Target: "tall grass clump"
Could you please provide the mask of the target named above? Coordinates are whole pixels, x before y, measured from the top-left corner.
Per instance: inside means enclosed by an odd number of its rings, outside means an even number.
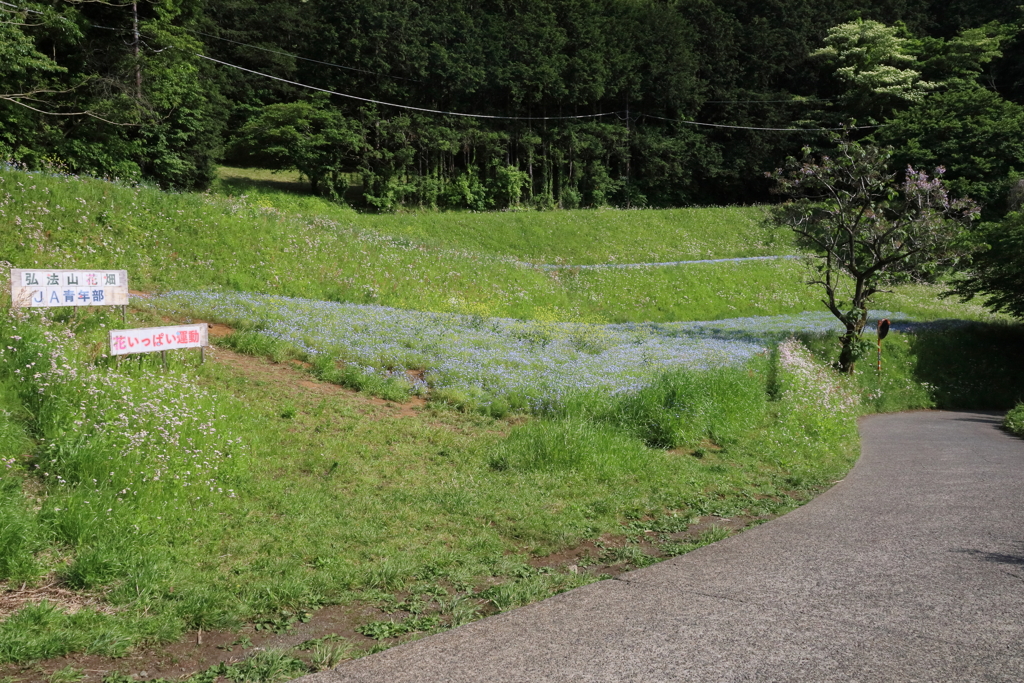
[[[32,452],[34,445],[27,433],[24,419],[26,415],[11,381],[0,380],[0,581],[11,580],[15,582],[29,580],[35,575],[37,567],[33,554],[42,546],[42,538],[23,488],[26,461]]]
[[[42,545],[41,534],[23,493],[20,478],[0,474],[0,580],[26,581],[34,578],[37,572],[37,565],[34,554]]]
[[[722,367],[705,370],[678,369],[663,374],[635,393],[619,399],[604,419],[656,448],[696,447],[706,438],[718,444],[731,443],[761,424],[766,418],[768,403],[766,390],[767,375],[765,363],[749,363],[744,367]]]
[[[490,468],[500,471],[509,470],[523,471],[572,472],[598,480],[606,480],[625,475],[639,475],[655,461],[658,454],[645,447],[643,443],[620,432],[608,425],[595,423],[581,418],[533,421],[515,430],[495,448],[490,457]]]
[[[840,375],[820,360],[799,340],[791,338],[779,344],[772,358],[774,372],[769,389],[774,397],[771,408],[772,418],[770,425],[751,434],[741,446],[741,451],[780,468],[783,486],[795,489],[813,488],[827,485],[846,471],[856,460],[858,440],[855,420],[862,410],[858,388],[851,379]]]

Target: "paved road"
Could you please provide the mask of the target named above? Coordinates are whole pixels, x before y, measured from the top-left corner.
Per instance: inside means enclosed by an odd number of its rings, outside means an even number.
[[[863,453],[849,477],[807,505],[779,519],[690,554],[375,655],[305,679],[303,683],[473,681],[500,682],[551,681],[797,681],[802,682],[1024,681],[1024,441],[1000,432],[994,414],[921,412],[871,417],[862,421]]]

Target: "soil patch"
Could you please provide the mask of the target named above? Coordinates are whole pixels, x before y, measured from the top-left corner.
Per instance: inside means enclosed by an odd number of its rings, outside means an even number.
[[[357,604],[345,606],[329,606],[316,611],[308,623],[301,623],[283,633],[256,630],[251,625],[236,631],[194,632],[185,635],[181,641],[164,646],[141,648],[121,659],[88,655],[72,655],[24,665],[0,665],[0,680],[11,679],[19,683],[47,683],[54,672],[70,666],[84,672],[83,683],[98,683],[105,677],[115,672],[130,676],[139,681],[157,679],[178,680],[222,663],[235,663],[262,649],[288,649],[297,647],[308,641],[328,636],[345,638],[362,651],[370,649],[377,642],[356,632],[354,628],[368,621],[382,618],[383,613],[376,607]],[[289,654],[308,661],[310,653],[297,649]]]
[[[411,396],[403,404],[375,397],[331,383],[318,380],[306,372],[310,364],[295,360],[282,363],[275,363],[264,358],[239,353],[231,349],[217,346],[208,348],[208,356],[212,361],[228,366],[250,379],[272,383],[279,386],[291,386],[308,393],[323,395],[344,395],[364,404],[376,408],[372,417],[379,419],[386,418],[400,418],[416,416],[427,404],[426,398]]]
[[[618,559],[616,551],[631,545],[655,560],[662,560],[672,556],[665,553],[659,548],[662,543],[684,543],[697,541],[703,534],[715,528],[734,533],[767,520],[759,517],[741,516],[726,518],[711,515],[699,518],[683,531],[665,534],[651,531],[645,533],[632,545],[624,535],[605,535],[597,541],[587,541],[576,546],[545,556],[532,559],[530,563],[533,567],[562,568],[574,573],[585,573],[595,576],[607,576],[614,577],[636,568],[630,561]]]
[[[44,579],[42,587],[29,588],[24,585],[16,586],[0,583],[0,622],[27,605],[33,603],[47,602],[56,606],[67,613],[74,613],[86,607],[106,613],[112,613],[112,609],[102,603],[100,598],[80,591],[73,591],[63,588],[59,580],[52,575]]]

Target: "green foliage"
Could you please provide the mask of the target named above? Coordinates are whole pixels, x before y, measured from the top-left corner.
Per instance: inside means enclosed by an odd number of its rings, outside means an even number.
[[[954,284],[954,290],[963,299],[969,300],[983,294],[983,305],[991,311],[1007,313],[1019,319],[1024,318],[1024,211],[1017,211],[1008,214],[1002,222],[985,225],[978,238],[986,241],[988,248],[975,256],[972,269],[962,274]]]
[[[364,133],[358,122],[348,119],[336,110],[329,108],[323,99],[285,104],[270,104],[247,121],[237,134],[233,142],[232,159],[253,165],[269,168],[295,169],[309,179],[314,192],[322,191],[332,199],[339,199],[347,186],[347,173],[356,170],[363,148]]]
[[[0,154],[39,169],[52,168],[130,180],[151,179],[168,188],[202,188],[212,179],[212,163],[224,147],[232,158],[299,168],[323,193],[387,212],[410,206],[466,209],[672,206],[768,199],[768,183],[749,180],[812,141],[808,134],[771,133],[760,128],[809,128],[867,116],[877,118],[920,98],[926,81],[946,87],[987,79],[1015,93],[1013,8],[970,5],[956,10],[937,3],[838,0],[790,6],[741,3],[584,0],[573,2],[537,1],[508,9],[469,1],[375,0],[353,5],[314,0],[297,4],[288,0],[186,2],[128,4],[27,2],[4,6],[0,42],[0,126]],[[406,110],[308,91],[294,83],[418,108]],[[822,74],[820,56],[829,57],[834,79]],[[693,127],[688,120],[750,129]],[[493,118],[474,119],[429,112],[473,113]],[[23,99],[16,105],[9,95],[34,92],[39,99]],[[206,55],[250,71],[201,60]],[[833,25],[852,15],[865,20]]]
[[[380,621],[367,623],[357,628],[357,632],[377,640],[396,637],[403,635],[435,629],[441,624],[440,618],[434,614],[427,616],[412,616],[398,622],[392,621]]]
[[[234,683],[276,683],[291,680],[309,672],[308,666],[301,660],[289,654],[284,650],[275,650],[271,649],[256,652],[237,664],[223,664],[215,668],[214,673]]]
[[[1024,437],[1024,403],[1018,403],[1014,408],[1007,412],[1004,418],[1003,423],[1004,428],[1017,435]]]
[[[970,87],[974,86],[988,64],[1003,56],[1000,46],[1016,32],[1016,28],[994,21],[975,28],[966,28],[957,35],[949,39],[928,36],[912,41],[907,50],[921,59],[921,68],[924,78],[945,88]]]
[[[811,53],[812,57],[822,58],[834,67],[836,77],[848,85],[846,106],[853,114],[862,111],[866,114],[881,117],[895,105],[904,102],[922,102],[927,91],[934,88],[936,84],[921,80],[921,72],[915,69],[916,58],[906,50],[907,39],[899,35],[897,29],[872,20],[858,21],[841,24],[829,29],[824,47]]]
[[[946,167],[946,184],[957,196],[969,196],[983,205],[986,218],[996,218],[1006,211],[1006,197],[1024,154],[1024,107],[1004,100],[997,94],[984,87],[974,86],[949,90],[931,95],[924,102],[897,115],[874,135],[879,143],[894,146],[893,163],[899,167],[910,165],[919,169]]]
[[[936,178],[908,167],[902,178],[888,168],[891,152],[834,136],[836,152],[811,159],[809,148],[802,163],[791,159],[786,173],[779,169],[774,175],[782,192],[797,198],[770,210],[770,220],[778,226],[792,229],[799,245],[817,255],[816,276],[807,284],[818,285],[825,291],[824,305],[845,327],[837,367],[848,374],[864,351],[861,340],[870,301],[885,287],[912,279],[931,279],[969,255],[972,247],[964,231],[978,211],[969,199],[950,199],[941,179],[942,167],[936,169]]]

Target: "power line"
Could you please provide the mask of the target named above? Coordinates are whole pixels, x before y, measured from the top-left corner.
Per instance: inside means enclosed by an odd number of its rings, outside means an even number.
[[[421,112],[469,118],[509,120],[561,120],[597,118],[617,115],[622,112],[566,116],[528,117],[472,114],[416,107],[371,99],[317,87],[282,78],[218,60],[201,54],[196,54],[197,57],[232,68],[299,87],[305,88],[363,102]]]
[[[707,100],[703,101],[704,104],[715,103],[802,103],[825,102],[830,102],[830,99],[808,98],[802,99],[769,100],[747,99],[725,100]]]
[[[392,103],[366,98],[309,85],[286,79],[232,64],[196,53],[196,57],[256,75],[292,85],[359,101],[413,111],[471,118],[498,120],[569,120],[588,119],[619,115],[627,112],[620,111],[596,114],[569,116],[535,117],[484,115],[430,109]],[[708,127],[746,130],[802,132],[814,132],[846,130],[842,127],[832,128],[783,128],[757,127],[707,123],[647,115],[640,115],[648,118],[689,125]],[[878,126],[869,126],[860,128],[870,128]]]
[[[817,128],[785,128],[741,126],[725,124],[717,124],[700,122],[677,119],[672,119],[650,115],[644,115],[645,117],[660,120],[682,124],[705,127],[745,130],[792,132],[811,132],[834,131],[847,130],[847,127]],[[856,130],[872,128],[876,128],[879,126],[862,126],[858,127],[851,127]]]
[[[199,58],[269,79],[308,89],[359,101],[413,111],[476,119],[537,121],[558,120],[573,120],[590,119],[614,116],[621,118],[622,111],[586,115],[531,117],[471,114],[423,108],[381,101],[317,87],[253,70],[200,54],[194,54]],[[668,118],[651,115],[640,115],[635,118],[650,118],[679,124],[726,129],[789,132],[803,131],[814,132],[847,130],[843,127],[827,128],[786,128],[742,126],[710,123]],[[299,56],[284,52],[240,42],[185,27],[178,27],[185,31],[239,45],[301,60],[342,69],[403,80],[413,80],[406,78],[381,74],[367,70]],[[709,100],[704,103],[785,103],[823,101],[829,100],[792,100]],[[38,14],[43,13],[0,0],[0,5]],[[103,26],[91,25],[95,28],[110,30],[121,30]],[[860,126],[852,129],[876,128],[879,126]],[[629,118],[628,110],[624,113]]]
[[[0,1],[0,5],[14,8],[17,10],[35,14],[43,14],[43,12],[36,10],[25,8],[6,2]]]

